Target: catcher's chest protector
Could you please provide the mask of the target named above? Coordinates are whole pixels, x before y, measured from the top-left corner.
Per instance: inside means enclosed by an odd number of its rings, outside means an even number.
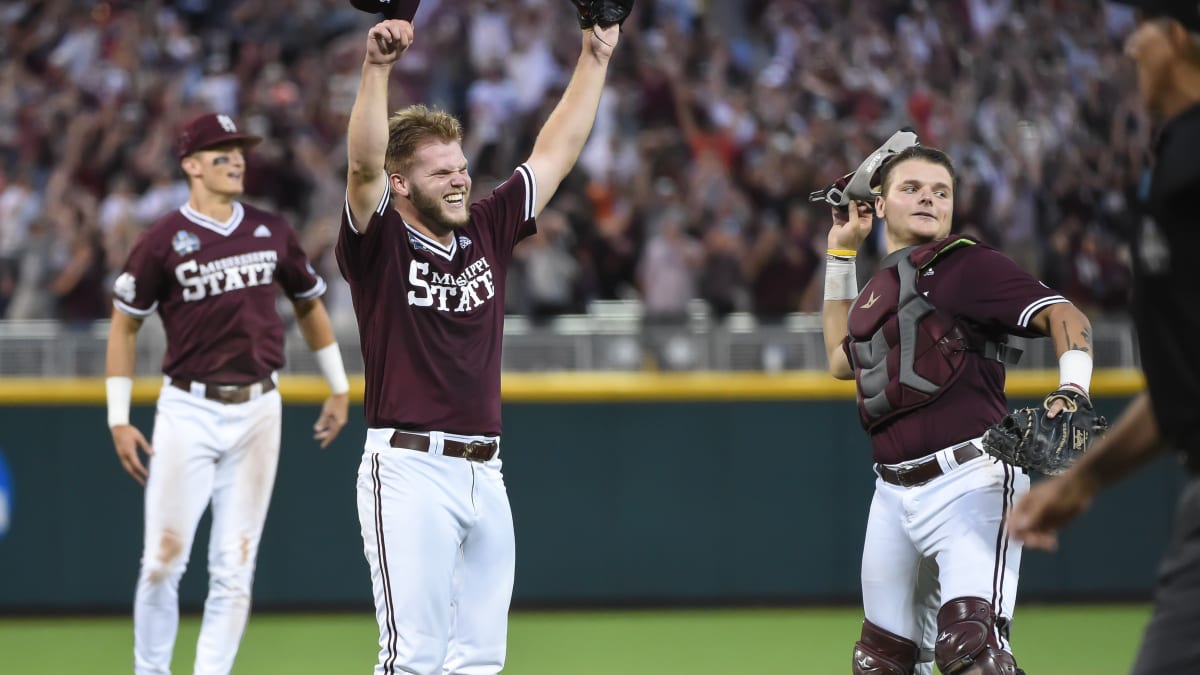
[[[860,419],[864,428],[870,430],[895,416],[927,404],[936,399],[960,374],[969,349],[966,333],[952,318],[937,310],[916,288],[919,274],[956,249],[976,243],[970,237],[956,237],[896,251],[883,260],[880,271],[870,280],[853,303],[848,316],[849,354],[855,372]]]

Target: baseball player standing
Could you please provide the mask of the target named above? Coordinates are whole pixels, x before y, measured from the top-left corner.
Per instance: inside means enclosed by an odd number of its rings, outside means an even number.
[[[983,432],[1008,412],[1004,390],[1007,334],[1052,336],[1060,364],[1061,386],[1052,396],[1052,413],[1064,406],[1058,394],[1086,394],[1091,381],[1090,323],[1071,303],[1021,270],[1011,259],[974,239],[950,235],[955,176],[951,160],[938,149],[914,145],[898,152],[882,166],[874,211],[883,222],[887,256],[860,294],[856,289],[855,252],[873,228],[872,206],[852,200],[846,213],[836,210],[829,236],[823,326],[831,373],[839,379],[856,379],[860,418],[871,439],[877,480],[866,531],[862,565],[862,586],[865,620],[852,657],[854,674],[932,673],[932,660],[943,673],[1020,674],[1009,645],[1021,547],[1008,539],[1004,524],[1014,499],[1028,489],[1028,478],[1019,468],[984,457],[980,441]]]
[[[125,470],[145,487],[145,538],[134,608],[135,674],[168,674],[178,625],[178,590],[201,514],[211,502],[212,520],[208,566],[210,581],[193,671],[198,674],[229,674],[249,615],[252,579],[259,542],[273,487],[280,445],[281,404],[275,373],[284,363],[284,325],[275,308],[277,282],[292,301],[299,327],[332,389],[315,426],[315,438],[327,447],[345,424],[348,413],[348,383],[330,323],[320,298],[327,287],[308,262],[291,227],[281,217],[235,201],[243,191],[244,149],[261,139],[239,132],[230,116],[209,113],[190,122],[178,137],[178,155],[190,189],[189,202],[155,222],[140,236],[114,285],[114,306],[107,350],[107,416],[117,454]],[[128,421],[137,336],[142,320],[158,310],[166,332],[167,346],[151,446]],[[143,464],[138,449],[150,455],[149,466]]]
[[[1154,150],[1154,164],[1140,194],[1142,216],[1135,243],[1133,312],[1148,391],[1135,398],[1109,433],[1066,473],[1035,486],[1013,511],[1011,532],[1032,547],[1054,549],[1057,530],[1082,512],[1099,491],[1167,451],[1178,452],[1189,477],[1180,498],[1172,540],[1161,564],[1153,609],[1132,673],[1136,675],[1159,675],[1200,672],[1200,605],[1195,602],[1200,586],[1200,355],[1194,343],[1200,331],[1200,280],[1193,255],[1200,245],[1194,197],[1200,190],[1200,76],[1200,5],[1192,1],[1127,1],[1143,10],[1142,20],[1126,40],[1125,53],[1136,62],[1141,96],[1160,126]]]
[[[543,126],[529,158],[487,196],[471,204],[472,181],[461,145],[461,125],[453,116],[415,104],[388,116],[389,70],[414,40],[412,23],[389,18],[369,29],[359,90],[349,120],[347,201],[336,251],[340,270],[350,284],[366,369],[365,412],[368,428],[357,487],[359,513],[379,625],[378,673],[485,675],[499,672],[505,664],[507,619],[514,576],[515,549],[512,517],[500,466],[501,356],[506,274],[515,243],[535,232],[534,220],[573,166],[591,130],[619,31],[617,24],[584,29],[580,59],[560,101]]]

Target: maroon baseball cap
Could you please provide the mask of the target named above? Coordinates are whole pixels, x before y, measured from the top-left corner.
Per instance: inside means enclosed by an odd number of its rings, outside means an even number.
[[[258,136],[240,132],[230,116],[218,113],[209,113],[191,120],[180,132],[177,141],[177,151],[180,159],[200,150],[235,140],[245,146],[255,145],[263,139]]]
[[[383,15],[385,19],[397,19],[411,22],[418,8],[419,0],[350,0],[352,6],[365,12]]]

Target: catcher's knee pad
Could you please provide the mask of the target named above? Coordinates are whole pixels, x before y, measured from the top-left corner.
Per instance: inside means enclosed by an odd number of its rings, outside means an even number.
[[[939,611],[937,619],[939,633],[935,645],[935,661],[940,671],[945,675],[951,675],[969,670],[974,675],[1021,675],[1013,656],[1001,647],[995,629],[995,617],[991,603],[981,598],[971,597],[960,597],[945,603]]]
[[[920,650],[914,642],[879,627],[868,620],[864,620],[860,639],[855,645],[853,656],[853,675],[912,675],[919,656]]]

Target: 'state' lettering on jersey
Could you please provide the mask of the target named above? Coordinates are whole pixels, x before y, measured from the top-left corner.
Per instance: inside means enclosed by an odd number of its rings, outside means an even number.
[[[501,433],[500,406],[501,343],[503,334],[505,278],[515,243],[535,232],[533,212],[537,192],[532,172],[524,165],[488,196],[471,205],[468,222],[444,245],[409,226],[391,204],[390,194],[383,194],[362,235],[354,227],[348,206],[344,209],[336,254],[340,270],[349,283],[356,312],[366,373],[365,413],[368,426],[493,435]]]
[[[232,216],[227,222],[214,221],[186,205],[155,222],[139,238],[113,288],[116,309],[141,319],[157,311],[163,320],[168,342],[162,370],[170,377],[224,384],[245,384],[261,380],[284,364],[284,326],[275,308],[276,290],[273,284],[278,283],[292,300],[320,297],[327,286],[310,265],[291,226],[277,215],[235,202]]]

